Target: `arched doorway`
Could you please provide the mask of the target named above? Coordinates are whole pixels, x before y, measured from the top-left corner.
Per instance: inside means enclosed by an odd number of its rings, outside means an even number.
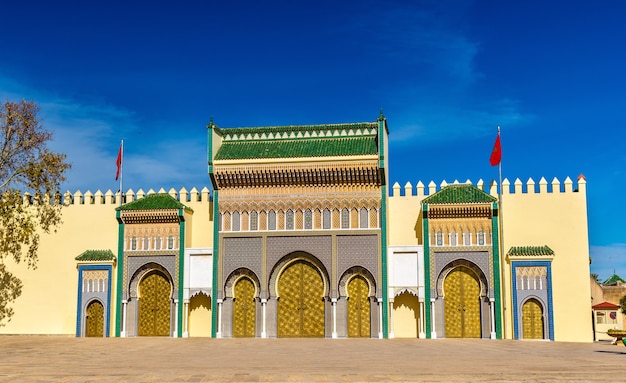
[[[190,298],[189,307],[189,323],[188,325],[190,337],[211,337],[211,299],[208,295],[201,293]]]
[[[522,308],[522,321],[523,339],[544,339],[544,332],[543,309],[541,304],[537,299],[531,298],[525,302]]]
[[[370,337],[370,314],[369,287],[367,281],[362,276],[358,275],[349,281],[347,289],[348,295],[348,337]]]
[[[88,304],[86,311],[85,332],[85,337],[104,337],[104,308],[101,302],[96,299]]]
[[[278,299],[278,337],[324,337],[324,283],[319,271],[311,264],[303,260],[297,260],[289,265],[280,275],[277,286]]]
[[[233,315],[233,337],[255,337],[255,322],[256,314],[254,297],[255,299],[255,288],[253,283],[248,277],[243,277],[238,280],[235,285],[234,290]]]
[[[167,277],[160,271],[155,270],[147,273],[139,283],[139,299],[138,332],[138,336],[170,336],[171,297],[171,285]]]
[[[480,283],[476,274],[469,268],[465,266],[458,266],[449,273],[446,278],[443,285],[444,297],[445,336],[448,338],[481,338],[480,306]]]
[[[394,333],[395,338],[418,338],[419,334],[419,314],[420,310],[419,305],[419,300],[417,296],[407,291],[404,291],[396,296],[393,303]]]

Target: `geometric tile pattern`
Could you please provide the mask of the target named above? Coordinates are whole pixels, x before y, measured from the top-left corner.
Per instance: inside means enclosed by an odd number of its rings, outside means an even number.
[[[303,261],[297,261],[286,269],[280,277],[278,285],[278,293],[280,297],[278,304],[278,337],[324,337],[324,303],[323,299],[324,287],[322,278],[318,271],[308,263]]]
[[[444,282],[444,296],[445,337],[449,338],[480,338],[481,334],[480,321],[480,289],[479,280],[470,269],[464,266],[460,266],[448,274]]]
[[[368,284],[362,276],[355,276],[348,284],[348,337],[370,337],[370,303],[368,298],[369,292]]]
[[[171,287],[169,282],[165,276],[159,272],[152,272],[143,278],[139,285],[139,290],[140,296],[139,303],[138,336],[169,336],[170,326]]]
[[[378,279],[379,249],[379,235],[337,235],[337,274],[340,278],[349,268],[356,266],[360,266],[368,270],[376,280],[375,281],[376,286],[380,286]]]
[[[259,277],[262,273],[262,237],[257,237],[239,238],[227,237],[223,239],[223,255],[222,263],[224,280],[235,270],[241,268],[246,268],[250,270]]]

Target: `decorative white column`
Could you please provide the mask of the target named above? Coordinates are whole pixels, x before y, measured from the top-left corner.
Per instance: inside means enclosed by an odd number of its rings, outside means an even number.
[[[336,339],[338,336],[337,337],[336,325],[337,321],[336,320],[336,312],[337,298],[331,298],[332,313],[333,321],[332,339]]]
[[[122,312],[121,325],[121,330],[120,337],[126,337],[126,327],[127,309],[127,305],[128,301],[126,300],[122,300],[123,309]]]
[[[185,338],[189,337],[189,300],[185,298],[184,302],[183,315],[183,335],[181,335]]]
[[[175,308],[174,309],[174,320],[175,318],[174,325],[174,329],[173,334],[170,335],[173,337],[178,337],[178,324],[179,326],[178,319],[178,306],[179,302],[178,299],[174,299]]]
[[[437,337],[436,329],[435,314],[435,299],[431,298],[431,339],[436,339]]]
[[[394,313],[393,306],[394,300],[393,298],[389,300],[389,312],[390,320],[389,318],[390,323],[390,327],[389,338],[391,339],[395,338],[394,329]]]
[[[491,317],[491,339],[496,339],[495,322],[495,300],[494,298],[490,298],[489,303],[490,303]]]
[[[266,309],[267,299],[261,299],[262,311],[262,325],[261,338],[267,338],[266,327]]]
[[[419,305],[420,310],[419,323],[419,338],[422,339],[426,338],[425,329],[424,307],[424,302],[420,300]]]
[[[221,329],[222,313],[222,309],[223,299],[217,299],[218,310],[217,321],[217,327],[216,338],[221,338],[222,336]]]
[[[382,298],[378,298],[377,301],[378,301],[379,315],[379,330],[378,337],[379,339],[383,339],[383,308],[382,306],[383,302]]]

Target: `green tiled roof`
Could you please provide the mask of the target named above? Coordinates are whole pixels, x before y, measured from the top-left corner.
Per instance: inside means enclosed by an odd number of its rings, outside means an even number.
[[[80,261],[110,261],[115,260],[115,257],[111,250],[87,250],[75,258],[75,260]]]
[[[615,285],[618,283],[616,282],[626,283],[623,279],[616,274],[614,274],[601,284],[609,286],[611,285]]]
[[[350,137],[315,138],[299,139],[290,139],[243,141],[231,141],[223,142],[215,157],[216,160],[248,159],[283,158],[310,157],[341,156],[366,155],[375,155],[377,152],[377,144],[375,136],[354,136]]]
[[[422,204],[441,204],[464,203],[489,203],[497,201],[497,199],[481,190],[469,184],[456,184],[454,185],[449,185],[444,187],[438,192],[422,200]]]
[[[510,256],[544,256],[548,255],[553,256],[554,252],[551,248],[546,245],[542,246],[520,246],[512,247],[508,250],[507,255]]]
[[[159,193],[161,194],[152,194],[123,205],[115,209],[118,210],[153,210],[176,209],[181,209],[192,210],[168,194]]]

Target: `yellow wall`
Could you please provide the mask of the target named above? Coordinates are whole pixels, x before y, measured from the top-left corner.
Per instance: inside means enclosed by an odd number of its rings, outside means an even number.
[[[507,184],[503,183],[502,211],[504,244],[505,252],[513,246],[537,246],[548,245],[554,252],[552,263],[552,277],[553,313],[555,333],[553,338],[557,341],[590,342],[593,338],[590,310],[591,302],[588,235],[586,197],[586,185],[583,180],[579,185],[579,192],[573,192],[571,183],[563,185],[566,191],[560,192],[558,184],[550,194],[545,183],[534,193],[522,193],[520,182],[514,193],[507,193]],[[507,308],[507,322],[506,335],[510,338],[512,321],[511,312],[511,289],[507,288],[506,296]],[[511,274],[510,263],[506,262],[504,286],[511,286]]]
[[[41,237],[38,266],[36,270],[28,270],[23,264],[15,265],[9,261],[7,265],[10,271],[15,273],[23,282],[22,294],[12,305],[15,313],[6,326],[0,328],[1,334],[59,334],[74,335],[76,331],[76,322],[78,278],[76,257],[88,249],[107,250],[117,253],[117,224],[114,204],[91,204],[87,205],[70,205],[62,208],[63,223],[56,232]],[[115,286],[114,278],[111,285]]]
[[[7,260],[7,268],[23,281],[22,295],[11,305],[15,313],[9,322],[0,328],[0,334],[42,334],[75,335],[78,287],[77,256],[88,250],[111,250],[117,257],[118,241],[118,227],[115,208],[119,205],[108,191],[106,197],[98,192],[95,196],[89,193],[84,196],[78,191],[72,198],[64,197],[67,205],[62,208],[62,223],[55,233],[41,235],[38,266],[36,270],[28,270],[24,264],[15,264]],[[169,191],[175,198],[179,193],[183,203],[194,210],[193,215],[186,214],[186,247],[211,247],[213,236],[213,222],[209,221],[212,205],[209,201],[209,190],[205,189],[200,192],[191,190],[188,194],[184,189],[177,193]],[[113,267],[111,286],[111,318],[110,334],[115,335],[116,268]],[[130,190],[125,194],[134,195]],[[188,196],[192,201],[185,201]]]

